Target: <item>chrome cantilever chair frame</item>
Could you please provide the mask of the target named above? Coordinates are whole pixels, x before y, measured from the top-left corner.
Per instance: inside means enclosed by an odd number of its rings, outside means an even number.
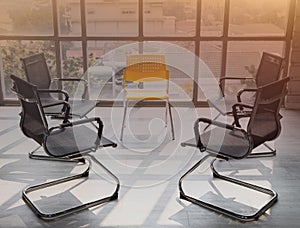
[[[113,178],[117,185],[114,191],[110,196],[92,201],[76,206],[52,213],[46,213],[41,210],[29,197],[29,193],[43,189],[77,179],[86,178],[89,176],[89,172],[91,167],[91,160],[83,157],[79,159],[61,158],[53,158],[49,157],[49,159],[43,158],[43,160],[59,161],[68,162],[81,162],[85,164],[89,163],[88,164],[86,169],[82,172],[78,174],[65,177],[44,183],[30,186],[26,188],[22,191],[22,198],[35,214],[40,218],[44,220],[51,220],[66,216],[89,208],[95,206],[112,201],[118,199],[118,192],[120,187],[120,183],[118,178],[108,169],[101,163],[92,156],[91,157],[95,161]]]
[[[212,156],[210,155],[206,155],[198,162],[193,166],[180,178],[179,182],[179,186],[180,198],[188,201],[192,203],[206,208],[225,215],[243,222],[247,222],[252,221],[257,219],[267,211],[277,201],[278,197],[278,193],[271,189],[269,189],[256,185],[234,178],[222,175],[215,170],[214,163],[217,159],[222,160],[227,160],[227,158],[217,157],[210,163],[210,167],[214,178],[218,178],[236,184],[265,194],[271,197],[266,204],[263,205],[260,209],[253,213],[248,215],[240,214],[231,210],[226,209],[204,201],[195,198],[185,193],[185,192],[182,186],[184,179],[195,170],[209,158]]]

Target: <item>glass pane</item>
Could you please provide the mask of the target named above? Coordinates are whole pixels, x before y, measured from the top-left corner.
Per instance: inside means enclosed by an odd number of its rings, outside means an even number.
[[[284,42],[278,41],[246,41],[242,42],[229,42],[228,45],[227,59],[226,76],[235,77],[251,77],[255,78],[256,73],[263,51],[266,52],[273,53],[280,56],[284,56]],[[248,87],[254,84],[254,80],[226,80],[225,89],[225,95],[236,95],[237,91],[247,86]]]
[[[58,13],[59,27],[59,31],[60,35],[69,36],[67,35],[72,36],[81,35],[81,17],[80,4],[80,0],[74,0],[70,1],[62,0],[58,0]]]
[[[83,67],[83,63],[82,46],[80,41],[64,41],[66,42],[61,42],[62,57],[62,77],[65,78],[83,78],[84,76]],[[68,92],[70,96],[77,96],[77,94],[80,98],[82,94],[84,89],[84,83],[80,83],[67,81],[63,83],[63,89],[67,91]]]
[[[85,1],[86,12],[86,16],[87,24],[86,26],[87,34],[91,36],[137,36],[138,32],[138,0],[125,1],[121,0],[105,0],[101,1],[89,0]]]
[[[0,44],[1,55],[0,58],[1,79],[2,89],[4,94],[4,98],[15,98],[15,95],[11,91],[11,84],[10,75],[13,74],[24,79],[25,79],[25,74],[22,63],[20,59],[21,57],[25,57],[33,54],[43,52],[45,55],[50,73],[51,77],[56,77],[56,69],[55,52],[54,43],[49,41],[13,41],[9,40],[7,41],[1,41]]]
[[[170,76],[170,86],[169,90],[170,100],[181,101],[191,101],[193,96],[193,87],[194,75],[195,61],[194,48],[195,50],[194,42],[188,41],[175,41],[171,42],[143,42],[143,53],[148,54],[159,53],[165,55],[165,59]]]
[[[144,34],[148,36],[194,36],[196,27],[196,0],[184,0],[186,1],[178,0],[168,0],[160,1],[148,0],[144,0],[144,13]]]
[[[200,31],[202,36],[222,36],[223,32],[224,12],[225,1],[223,0],[212,0],[214,1],[208,0],[202,0],[201,13],[201,29]]]
[[[8,1],[0,1],[0,10],[1,14],[0,21],[0,34],[5,35],[53,35],[53,28],[52,9],[51,0],[45,0],[41,1],[37,0],[12,0]]]
[[[289,8],[289,0],[284,1],[282,0],[232,0],[230,6],[230,14],[229,35],[236,36],[281,36],[285,35],[287,23]]]
[[[126,66],[126,55],[130,54],[134,54],[138,53],[138,43],[129,41],[88,41],[88,61],[89,67],[86,76],[88,78],[89,86],[89,93],[91,99],[105,100],[112,100],[120,98],[119,94],[122,90],[123,71]]]
[[[201,42],[200,45],[200,58],[203,63],[204,64],[208,67],[214,77],[218,80],[218,79],[221,75],[222,54],[222,42],[216,41],[210,41],[206,42]],[[204,94],[203,92],[203,88],[202,90],[200,85],[198,88],[198,100],[200,100],[205,101],[208,96],[211,96],[208,94]],[[212,88],[206,88],[207,90],[205,91],[215,91],[219,88],[215,88],[216,84],[217,83],[211,83],[211,84],[204,85],[208,87],[210,86]],[[202,75],[199,75],[199,79],[198,84],[203,86]],[[200,71],[201,73],[201,68]]]

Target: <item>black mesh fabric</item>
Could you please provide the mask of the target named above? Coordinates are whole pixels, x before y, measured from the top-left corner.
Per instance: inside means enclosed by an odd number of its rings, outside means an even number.
[[[66,128],[55,130],[50,133],[46,140],[45,145],[47,151],[51,156],[60,157],[71,155],[80,151],[89,150],[95,148],[95,143],[97,138],[97,134],[94,130],[82,125],[77,126],[69,127]]]
[[[43,142],[45,135],[46,130],[41,117],[39,114],[39,111],[37,106],[35,102],[35,104],[28,103],[24,101],[21,101],[23,109],[22,113],[22,117],[21,126],[23,133],[36,141],[41,145]]]
[[[246,134],[243,132],[239,130],[232,131],[232,130],[216,127],[208,131],[205,131],[201,136],[201,140],[203,144],[210,152],[214,152],[217,154],[223,155],[227,157],[230,157],[238,159],[238,158],[242,158],[248,154],[250,149],[250,146],[249,141]]]
[[[286,78],[281,80],[274,82],[259,88],[255,100],[253,109],[248,123],[247,132],[240,129],[231,130],[220,127],[214,127],[210,130],[208,130],[201,134],[200,138],[203,145],[212,153],[238,159],[246,156],[256,147],[267,141],[274,140],[279,134],[281,129],[280,122],[280,116],[279,111],[282,99],[283,99],[286,93],[286,85],[290,78]]]
[[[39,53],[23,58],[22,58],[27,80],[28,81],[33,84],[38,86],[38,89],[48,89],[50,88],[51,80],[48,67],[46,63],[46,60],[43,53]],[[54,104],[58,102],[58,100],[49,93],[45,92],[41,93],[39,93],[39,96],[43,105],[47,105]],[[44,109],[45,113],[50,114],[54,114],[61,113],[62,111],[62,106],[54,106],[52,107],[46,108]]]
[[[261,60],[261,62],[256,75],[256,86],[259,87],[263,86],[276,81],[280,78],[280,75],[282,67],[283,60],[281,57],[267,53],[263,53]]]
[[[39,101],[37,95],[36,97],[37,91],[37,87],[15,76],[11,76],[14,83],[14,88],[18,95],[21,103],[22,109],[21,117],[20,126],[24,134],[38,142],[40,144],[42,144],[48,128],[46,119],[43,117],[42,110],[39,109]]]
[[[260,87],[276,81],[280,78],[283,61],[281,57],[268,53],[264,52],[261,59],[256,75],[256,84],[254,88],[258,88]],[[217,109],[222,115],[231,114],[233,105],[238,102],[237,97],[235,96],[227,96],[223,97],[216,96],[216,97],[208,99],[209,104]],[[254,92],[244,92],[241,98],[243,103],[249,105],[253,105],[256,97]],[[253,87],[248,86],[244,89],[253,88]]]
[[[281,128],[279,111],[282,100],[286,93],[286,85],[289,78],[281,80],[259,88],[255,102],[255,105],[249,121],[247,130],[253,139],[254,147],[258,147],[261,143],[275,139],[279,135]]]
[[[39,96],[37,91],[37,87],[13,75],[11,77],[14,83],[13,90],[17,93],[22,105],[22,109],[20,125],[24,134],[28,137],[33,139],[41,145],[43,145],[45,150],[49,155],[57,157],[62,157],[94,149],[96,145],[96,140],[98,137],[98,133],[95,129],[91,129],[86,126],[81,124],[64,128],[55,128],[52,131],[48,130],[48,125],[41,104]],[[113,142],[102,136],[101,135],[100,146],[103,147],[116,145]]]
[[[33,84],[38,86],[39,89],[48,89],[50,86],[51,80],[48,68],[46,64],[46,61],[43,53],[39,53],[23,58],[22,58],[26,74],[26,76],[27,80]],[[47,93],[43,95],[44,97]]]
[[[45,57],[43,53],[39,53],[23,58],[22,59],[25,70],[27,80],[32,84],[37,85],[38,89],[50,89],[51,79]],[[86,100],[77,100],[69,100],[71,110],[71,114],[76,116],[83,117],[91,111],[96,105],[96,101]],[[55,104],[60,101],[51,93],[43,92],[39,92],[39,96],[43,106]],[[48,115],[54,115],[61,114],[63,106],[58,104],[57,106],[53,106],[44,108],[44,112]]]

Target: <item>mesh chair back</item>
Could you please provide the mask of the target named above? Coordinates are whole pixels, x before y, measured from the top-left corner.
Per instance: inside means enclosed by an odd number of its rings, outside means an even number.
[[[281,57],[268,53],[264,52],[262,56],[260,64],[258,70],[256,74],[256,83],[257,87],[260,87],[276,81],[280,78],[281,71],[283,66],[283,60]]]
[[[21,117],[20,126],[24,134],[38,142],[41,146],[43,142],[45,134],[48,134],[48,125],[44,114],[37,91],[37,87],[36,86],[25,81],[11,74],[11,78],[13,81],[13,90],[16,92],[21,103],[22,109]]]
[[[269,84],[259,88],[256,97],[253,110],[248,124],[247,130],[249,134],[253,140],[253,145],[255,148],[266,141],[274,140],[280,133],[281,129],[280,120],[280,115],[279,113],[281,102],[286,94],[286,85],[290,78],[285,78],[283,79]]]
[[[43,53],[38,53],[21,59],[23,62],[24,67],[27,81],[28,81],[33,84],[38,86],[39,89],[49,89],[51,83],[51,79],[48,67]],[[52,96],[48,93],[44,93],[40,95],[43,97],[50,97]]]

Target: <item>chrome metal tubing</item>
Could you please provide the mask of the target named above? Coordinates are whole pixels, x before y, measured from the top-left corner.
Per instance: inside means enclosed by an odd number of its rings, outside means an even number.
[[[75,213],[89,208],[98,205],[118,199],[118,193],[120,184],[118,178],[113,174],[105,167],[100,163],[104,170],[114,178],[117,182],[117,186],[114,192],[110,196],[99,199],[92,201],[79,205],[62,210],[51,213],[46,213],[41,210],[30,198],[28,194],[35,191],[46,188],[73,180],[88,177],[91,166],[91,161],[87,158],[81,158],[79,159],[68,159],[71,161],[83,162],[84,164],[88,164],[87,168],[82,172],[78,174],[65,177],[44,183],[31,186],[24,189],[22,193],[22,197],[25,202],[32,210],[38,217],[44,220],[51,220],[55,219]],[[49,160],[50,155],[48,159],[47,156],[41,158],[44,159]],[[67,161],[62,159],[57,161]],[[40,159],[40,157],[37,158]]]
[[[212,171],[215,178],[219,178],[226,181],[243,186],[244,187],[258,191],[271,196],[271,199],[255,212],[251,214],[240,214],[222,207],[194,198],[190,196],[185,193],[182,186],[183,180],[187,176],[201,165],[207,158],[211,157],[213,156],[209,154],[205,156],[192,167],[181,177],[179,181],[179,185],[180,199],[183,199],[195,204],[206,208],[222,214],[238,220],[242,222],[247,222],[256,220],[277,201],[278,195],[275,191],[252,184],[233,178],[222,175],[218,173],[213,165],[216,159],[212,161],[210,166]]]

